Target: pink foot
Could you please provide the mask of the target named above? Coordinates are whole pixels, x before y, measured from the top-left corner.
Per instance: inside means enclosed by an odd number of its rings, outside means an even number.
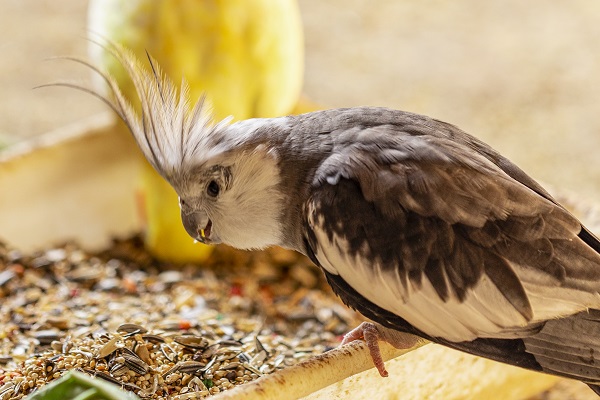
[[[389,375],[385,367],[381,354],[378,341],[381,340],[386,341],[396,348],[403,349],[409,348],[415,345],[419,338],[413,335],[386,328],[378,324],[367,322],[363,322],[356,328],[347,333],[344,337],[341,343],[342,346],[356,340],[363,339],[368,347],[374,365],[377,369],[382,377],[386,377]]]

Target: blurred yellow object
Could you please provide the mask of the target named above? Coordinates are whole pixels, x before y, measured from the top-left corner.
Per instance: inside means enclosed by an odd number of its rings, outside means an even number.
[[[127,47],[142,59],[147,52],[155,58],[168,76],[177,83],[184,77],[189,84],[192,103],[205,93],[217,120],[231,115],[236,119],[259,117],[272,117],[292,113],[300,97],[303,72],[303,35],[299,10],[295,0],[90,0],[88,15],[88,28],[92,34]],[[176,262],[199,262],[207,258],[211,247],[193,243],[180,222],[177,194],[144,160],[140,185],[142,211],[146,226],[145,237],[147,249],[160,259]],[[135,92],[122,67],[100,46],[91,43],[90,52],[92,60],[116,79],[126,96],[136,105]]]
[[[326,108],[321,105],[313,102],[313,101],[302,95],[298,100],[294,107],[291,111],[291,114],[301,114],[315,111],[320,110]]]

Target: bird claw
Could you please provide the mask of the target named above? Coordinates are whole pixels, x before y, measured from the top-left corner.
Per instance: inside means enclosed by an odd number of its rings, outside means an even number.
[[[360,325],[349,332],[345,335],[341,343],[342,346],[356,340],[364,340],[370,353],[371,358],[375,367],[383,378],[390,375],[385,367],[378,341],[382,340],[387,342],[398,349],[405,349],[413,346],[418,342],[418,337],[387,328],[377,324],[369,322],[362,322]]]
[[[374,323],[364,322],[352,330],[345,335],[341,343],[342,346],[356,340],[364,340],[370,353],[374,365],[377,369],[382,377],[386,377],[389,375],[385,367],[379,346],[378,341],[381,337],[376,325]]]

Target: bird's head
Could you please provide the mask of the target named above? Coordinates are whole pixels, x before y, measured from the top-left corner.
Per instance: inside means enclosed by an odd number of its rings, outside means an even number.
[[[282,236],[280,218],[284,200],[279,189],[279,175],[276,154],[262,145],[252,145],[247,148],[243,146],[237,147],[191,165],[180,173],[167,179],[178,193],[183,224],[187,232],[195,239],[204,243],[225,243],[237,248],[249,249],[265,247],[281,243]],[[235,124],[227,128],[236,131]]]
[[[187,84],[183,81],[179,89],[163,74],[155,61],[148,55],[148,69],[128,50],[109,43],[106,47],[124,67],[134,84],[141,104],[141,112],[137,112],[121,91],[115,80],[97,67],[79,59],[72,59],[90,67],[104,78],[113,94],[110,99],[93,90],[87,89],[75,84],[63,83],[53,84],[81,89],[98,97],[108,104],[128,126],[144,155],[157,172],[171,184],[179,196],[183,225],[190,236],[203,243],[225,243],[237,248],[256,249],[279,244],[283,237],[280,221],[284,200],[279,188],[280,177],[276,151],[257,135],[266,120],[256,119],[230,124],[228,119],[215,124],[202,98],[194,105],[189,104]]]

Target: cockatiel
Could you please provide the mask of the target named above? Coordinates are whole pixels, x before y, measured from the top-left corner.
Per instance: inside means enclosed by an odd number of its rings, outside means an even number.
[[[114,101],[105,100],[128,125],[148,161],[179,193],[182,222],[190,236],[204,243],[225,243],[240,249],[260,249],[270,246],[283,246],[304,254],[321,267],[335,293],[348,305],[372,320],[346,336],[344,342],[364,337],[379,373],[387,375],[376,340],[381,338],[400,348],[410,346],[420,337],[479,356],[530,369],[580,380],[600,394],[600,241],[528,175],[487,145],[450,124],[416,114],[383,108],[335,109],[285,117],[213,123],[201,100],[191,107],[184,82],[178,91],[149,56],[148,70],[125,49],[108,46],[130,74],[142,103],[141,116],[126,102],[114,80],[91,65],[105,78],[114,92]]]

